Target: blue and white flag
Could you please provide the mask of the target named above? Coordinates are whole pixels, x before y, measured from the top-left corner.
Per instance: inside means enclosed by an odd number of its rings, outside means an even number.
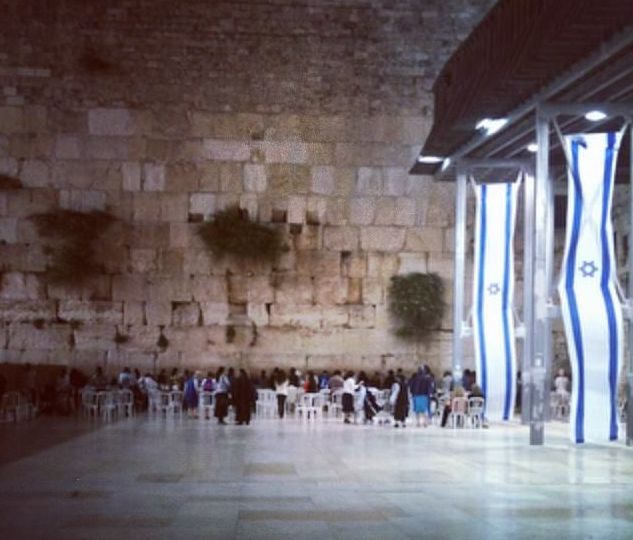
[[[477,377],[485,398],[485,416],[492,420],[508,420],[512,418],[515,399],[516,357],[513,310],[514,272],[514,257],[513,240],[515,224],[516,206],[519,182],[475,185],[477,205],[475,236],[473,306],[473,324]]]
[[[560,282],[558,288],[572,371],[572,385],[570,418],[571,438],[573,442],[617,440],[618,435],[617,402],[617,379],[623,351],[623,329],[621,307],[616,288],[617,281],[611,218],[611,206],[616,158],[622,133],[600,133],[564,136],[569,163],[566,243]]]

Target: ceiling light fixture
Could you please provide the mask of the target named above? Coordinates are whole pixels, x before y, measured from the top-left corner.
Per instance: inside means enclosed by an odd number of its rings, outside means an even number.
[[[487,136],[493,135],[501,130],[508,122],[508,118],[499,118],[495,119],[491,118],[485,118],[476,123],[476,129],[484,131]]]
[[[594,110],[586,113],[585,116],[586,119],[592,122],[595,122],[603,120],[608,116],[602,111],[598,110]]]
[[[434,164],[441,163],[444,159],[444,158],[436,156],[430,156],[420,155],[417,159],[418,163]]]

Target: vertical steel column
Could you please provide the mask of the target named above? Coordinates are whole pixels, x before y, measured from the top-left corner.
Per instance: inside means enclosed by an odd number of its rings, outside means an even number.
[[[629,166],[629,174],[630,178],[629,189],[629,231],[627,240],[628,246],[628,302],[629,306],[628,333],[628,343],[629,347],[628,356],[627,381],[627,408],[626,415],[627,419],[626,428],[626,442],[627,446],[633,446],[633,316],[631,316],[631,309],[633,309],[633,248],[631,239],[633,234],[633,124],[631,124],[633,118],[627,118],[629,123],[630,141]]]
[[[463,365],[463,332],[464,310],[464,286],[466,239],[466,200],[467,178],[466,172],[459,167],[457,173],[455,208],[455,243],[454,276],[453,315],[453,337],[452,366],[455,385],[461,385]]]
[[[545,385],[545,399],[544,408],[546,421],[551,420],[551,410],[549,396],[550,383],[553,379],[553,348],[552,325],[552,315],[548,308],[553,305],[552,301],[555,296],[555,286],[553,282],[554,270],[554,224],[555,192],[554,179],[548,175],[548,180],[545,186],[546,190],[547,208],[545,225],[544,252],[546,287],[546,317],[543,322],[544,339],[543,343],[544,347]]]
[[[521,424],[529,424],[531,405],[530,397],[530,378],[533,349],[533,304],[534,276],[533,272],[534,260],[534,178],[533,171],[524,171],[524,217],[523,278],[523,318],[524,330],[523,355],[521,373]]]
[[[547,186],[549,179],[549,118],[543,115],[541,110],[537,110],[536,131],[538,148],[536,158],[536,173],[534,195],[534,238],[533,301],[532,334],[531,338],[533,345],[530,379],[530,399],[531,403],[530,424],[530,445],[542,445],[544,441],[544,416],[546,400],[546,387],[545,380],[546,368],[545,364],[547,307],[548,287],[545,248],[548,203]]]

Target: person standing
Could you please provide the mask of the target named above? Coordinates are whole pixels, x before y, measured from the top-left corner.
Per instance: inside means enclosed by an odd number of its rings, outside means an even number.
[[[198,392],[201,375],[200,371],[197,371],[187,379],[184,386],[184,409],[190,417],[192,416],[197,417],[198,403]]]
[[[277,401],[278,409],[278,415],[281,420],[284,416],[285,408],[286,399],[287,401],[289,383],[284,371],[281,369],[279,369],[276,374],[276,379],[274,384]]]
[[[400,423],[404,429],[406,426],[406,418],[408,414],[409,406],[409,402],[408,389],[404,375],[400,374],[395,377],[395,381],[391,388],[390,403],[394,409],[394,427],[399,427]]]
[[[251,413],[254,391],[255,393],[254,387],[247,373],[244,369],[240,369],[237,377],[236,377],[231,391],[236,412],[236,421],[237,425],[250,424],[251,417]]]
[[[354,414],[354,398],[356,387],[356,380],[352,371],[348,371],[345,377],[343,386],[342,403],[342,409],[344,417],[344,423],[349,424],[351,423],[351,418]]]
[[[428,422],[430,398],[432,391],[432,378],[426,365],[424,368],[420,368],[411,380],[409,386],[413,401],[413,409],[416,416],[416,424],[420,428],[422,416],[424,428],[428,426]]]
[[[231,387],[228,377],[225,373],[225,367],[220,367],[216,375],[215,409],[214,413],[216,418],[218,419],[218,424],[226,424],[224,418],[228,415],[229,394]]]

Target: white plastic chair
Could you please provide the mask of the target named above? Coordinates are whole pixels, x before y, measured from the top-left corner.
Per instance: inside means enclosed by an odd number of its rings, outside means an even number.
[[[473,428],[481,428],[483,425],[484,397],[472,397],[468,399],[468,408],[467,413],[468,425]]]
[[[130,417],[134,415],[134,396],[132,391],[128,389],[123,389],[118,392],[118,399],[117,404],[118,408],[118,412],[124,416],[128,416]]]
[[[116,393],[111,391],[97,392],[97,401],[99,413],[100,413],[104,420],[109,421],[113,419],[117,411]]]
[[[297,413],[303,420],[307,420],[311,419],[316,420],[322,418],[321,410],[322,410],[320,394],[318,393],[306,393],[301,396],[297,409]]]
[[[183,410],[183,405],[184,393],[179,390],[172,390],[169,394],[169,401],[166,410],[167,413],[174,416],[182,416]]]
[[[333,392],[330,396],[330,402],[328,406],[330,412],[335,418],[339,416],[342,412],[342,400],[343,390],[341,389]]]
[[[298,388],[294,386],[288,386],[288,392],[287,397],[285,405],[286,413],[289,414],[294,414],[298,403]]]
[[[99,413],[99,405],[97,399],[97,394],[93,389],[89,388],[84,388],[80,391],[81,395],[81,403],[82,411],[85,415],[92,416],[96,417]]]
[[[268,389],[257,389],[256,414],[259,416],[274,416],[276,408],[276,394],[274,390]]]
[[[464,428],[468,406],[468,402],[467,398],[463,397],[454,397],[451,402],[451,406],[450,421],[452,428],[456,428],[460,426]]]

